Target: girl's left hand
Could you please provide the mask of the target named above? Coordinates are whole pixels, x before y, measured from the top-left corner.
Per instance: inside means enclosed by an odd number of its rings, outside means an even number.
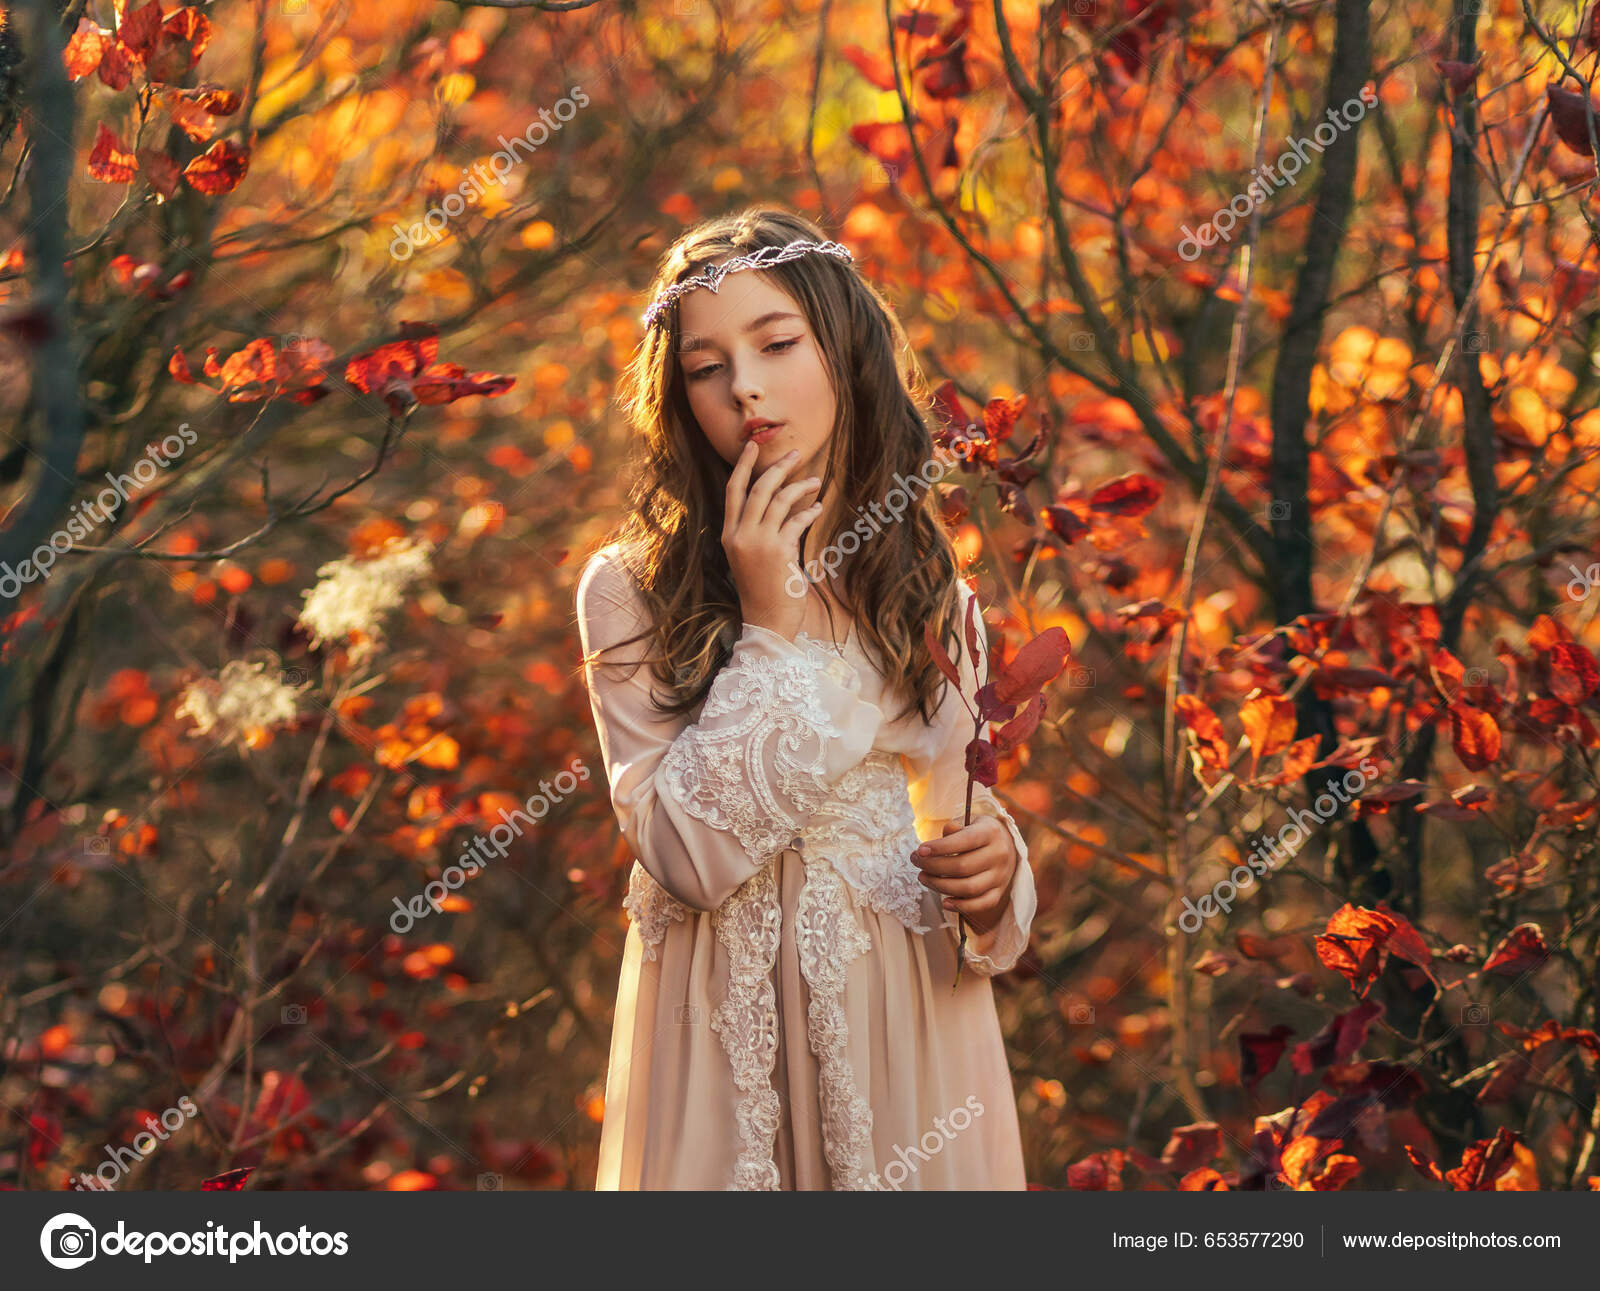
[[[920,882],[944,896],[944,907],[959,912],[976,932],[987,933],[997,926],[1009,905],[1011,882],[1020,859],[1008,829],[996,816],[978,814],[969,826],[951,820],[943,826],[943,838],[924,842],[912,853],[911,859],[923,872]]]

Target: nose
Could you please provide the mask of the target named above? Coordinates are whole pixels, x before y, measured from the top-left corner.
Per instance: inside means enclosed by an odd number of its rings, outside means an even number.
[[[755,375],[753,363],[740,364],[734,371],[730,381],[730,390],[737,407],[748,415],[753,414],[762,396],[762,390]]]

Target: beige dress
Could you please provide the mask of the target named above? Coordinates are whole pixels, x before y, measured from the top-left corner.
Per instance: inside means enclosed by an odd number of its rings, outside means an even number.
[[[748,622],[698,710],[665,719],[651,707],[652,669],[612,666],[646,657],[649,637],[613,652],[586,673],[612,804],[635,861],[625,904],[630,917],[617,995],[596,1184],[597,1189],[1023,1189],[1025,1180],[1016,1107],[989,977],[1012,966],[1025,946],[1037,902],[1025,842],[987,787],[976,786],[973,807],[1006,823],[1021,855],[1006,916],[990,934],[968,933],[968,968],[954,992],[955,920],[909,858],[919,840],[940,837],[944,819],[962,820],[972,716],[948,684],[931,726],[915,710],[890,722],[896,703],[851,631],[841,652],[802,633],[795,643]],[[584,652],[612,647],[645,626],[640,599],[613,546],[596,554],[582,573],[575,600]],[[986,663],[963,654],[960,664],[968,697],[986,677]]]

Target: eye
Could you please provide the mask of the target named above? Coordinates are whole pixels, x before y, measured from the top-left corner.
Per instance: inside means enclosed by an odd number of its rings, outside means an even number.
[[[697,369],[685,372],[685,379],[690,382],[696,382],[716,372],[723,365],[715,363],[711,363]],[[799,343],[800,338],[796,337],[772,342],[763,348],[763,353],[783,353]]]

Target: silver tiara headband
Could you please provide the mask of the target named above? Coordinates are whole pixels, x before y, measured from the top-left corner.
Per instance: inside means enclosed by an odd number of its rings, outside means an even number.
[[[764,269],[813,252],[820,252],[853,263],[852,252],[842,244],[832,241],[817,242],[810,239],[800,239],[781,246],[764,246],[755,251],[707,268],[695,276],[667,287],[655,299],[641,317],[646,330],[656,324],[667,309],[684,293],[704,286],[716,294],[722,280],[730,273],[744,269]]]

